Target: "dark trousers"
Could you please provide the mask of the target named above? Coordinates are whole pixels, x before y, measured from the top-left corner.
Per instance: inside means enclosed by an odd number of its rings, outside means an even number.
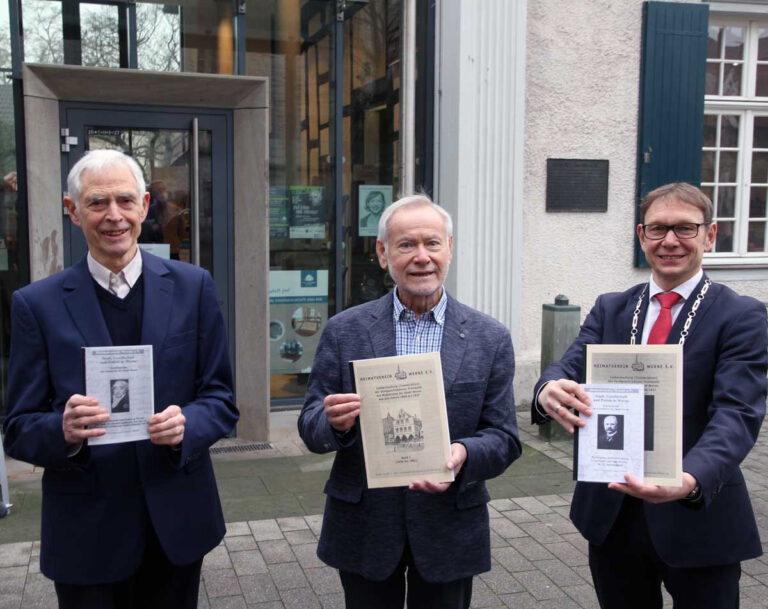
[[[618,517],[605,542],[601,546],[589,545],[589,563],[598,599],[601,609],[661,609],[663,603],[661,589],[662,582],[672,597],[675,609],[737,609],[739,605],[739,582],[741,571],[740,563],[700,568],[674,568],[663,563],[653,547],[648,530],[641,501],[630,497],[626,497]]]
[[[344,592],[346,609],[403,609],[406,598],[406,578],[407,580],[407,608],[412,609],[469,609],[472,593],[473,578],[469,577],[449,582],[439,583],[428,582],[423,579],[415,566],[407,544],[403,556],[393,575],[382,581],[372,581],[352,572],[340,571],[340,577]]]
[[[55,583],[60,609],[197,609],[202,558],[192,564],[181,566],[173,565],[167,558],[150,526],[143,559],[139,569],[134,575],[125,580],[113,583],[90,585],[79,585]]]

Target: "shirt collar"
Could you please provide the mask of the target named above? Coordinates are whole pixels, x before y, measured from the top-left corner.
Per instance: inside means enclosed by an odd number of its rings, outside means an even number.
[[[89,272],[95,281],[104,289],[109,290],[109,281],[110,277],[113,273],[99,262],[94,259],[89,250],[87,257],[87,264]],[[117,275],[121,275],[132,289],[142,272],[143,264],[142,266],[141,248],[137,246],[137,251],[133,258]]]
[[[681,296],[683,300],[687,300],[691,295],[703,276],[703,270],[701,268],[693,277],[669,290],[677,293]],[[649,284],[650,285],[649,298],[652,300],[655,295],[661,293],[665,292],[654,280],[652,275]]]
[[[440,325],[443,325],[445,320],[445,313],[447,306],[447,292],[443,285],[441,298],[435,306],[429,311],[426,313]],[[394,288],[394,308],[393,313],[395,322],[401,321],[404,312],[411,311],[405,307],[399,299],[397,293],[397,287]]]

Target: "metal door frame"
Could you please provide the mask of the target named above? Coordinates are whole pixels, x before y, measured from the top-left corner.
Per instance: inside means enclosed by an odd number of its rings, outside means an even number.
[[[212,219],[212,274],[226,322],[231,355],[234,356],[234,280],[233,232],[233,122],[231,110],[217,109],[109,104],[60,101],[59,106],[60,127],[69,129],[70,135],[78,138],[79,146],[61,154],[62,193],[66,190],[66,178],[72,165],[84,152],[86,119],[90,125],[109,126],[138,129],[160,129],[189,130],[191,137],[193,119],[198,118],[198,130],[211,131],[212,143],[212,176],[214,180]],[[65,214],[63,223],[64,264],[69,267],[72,263],[72,222]],[[218,197],[223,197],[225,201],[223,207]]]

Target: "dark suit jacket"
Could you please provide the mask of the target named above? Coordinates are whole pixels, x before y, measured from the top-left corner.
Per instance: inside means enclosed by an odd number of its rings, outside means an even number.
[[[185,436],[179,451],[145,441],[83,448],[74,458],[68,458],[62,430],[62,411],[71,394],[85,394],[82,347],[112,345],[85,258],[73,267],[17,291],[13,297],[8,392],[9,412],[5,422],[5,449],[10,456],[45,468],[43,483],[41,569],[50,578],[63,583],[90,584],[116,581],[130,576],[140,565],[150,518],[168,558],[175,564],[193,563],[220,542],[225,529],[208,447],[231,430],[239,416],[233,402],[231,371],[224,325],[211,276],[202,269],[178,262],[162,260],[143,251],[144,304],[141,344],[153,345],[155,412],[160,412],[173,403],[182,407],[186,420]]]
[[[702,487],[703,499],[699,504],[677,501],[656,505],[645,503],[644,509],[649,531],[658,554],[667,564],[676,567],[701,567],[733,563],[760,555],[762,550],[749,497],[739,465],[754,444],[765,413],[768,360],[768,337],[765,306],[754,299],[739,295],[723,285],[712,283],[692,323],[684,346],[683,427],[683,470],[694,475]],[[545,369],[535,389],[536,395],[545,381],[565,378],[584,382],[585,344],[629,344],[632,315],[645,283],[624,292],[601,295],[584,323],[577,338],[561,359]],[[598,545],[604,541],[616,518],[624,495],[608,489],[605,484],[577,483],[571,508],[571,519],[589,541]],[[684,306],[673,326],[667,342],[676,343],[692,305],[703,284],[702,280]],[[648,300],[647,294],[637,326],[642,332]],[[531,408],[534,422],[544,422],[533,403]]]
[[[327,499],[318,551],[319,558],[333,567],[360,574],[369,579],[382,580],[389,576],[400,561],[407,538],[418,570],[427,581],[450,581],[490,570],[490,541],[487,503],[489,496],[484,480],[500,475],[521,452],[516,425],[512,384],[514,368],[514,356],[509,332],[498,322],[448,297],[441,355],[451,441],[462,441],[469,455],[456,481],[442,494],[415,493],[404,488],[367,489],[361,441],[357,425],[342,439],[329,424],[323,410],[323,398],[329,394],[354,392],[348,361],[396,355],[392,292],[377,300],[347,310],[330,319],[319,343],[299,424],[300,435],[312,452],[338,451],[325,490]]]
[[[609,438],[605,432],[601,432],[598,436],[597,448],[602,449],[623,450],[623,437],[618,432],[612,437],[614,438]]]
[[[129,412],[129,399],[128,395],[124,395],[118,402],[111,406],[111,412],[118,413]]]

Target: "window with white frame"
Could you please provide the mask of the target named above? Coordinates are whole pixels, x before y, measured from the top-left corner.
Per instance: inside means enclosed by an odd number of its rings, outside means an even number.
[[[702,188],[713,200],[718,230],[715,246],[707,258],[707,266],[768,264],[768,16],[760,19],[728,19],[712,15],[710,19],[707,61],[702,166]]]

